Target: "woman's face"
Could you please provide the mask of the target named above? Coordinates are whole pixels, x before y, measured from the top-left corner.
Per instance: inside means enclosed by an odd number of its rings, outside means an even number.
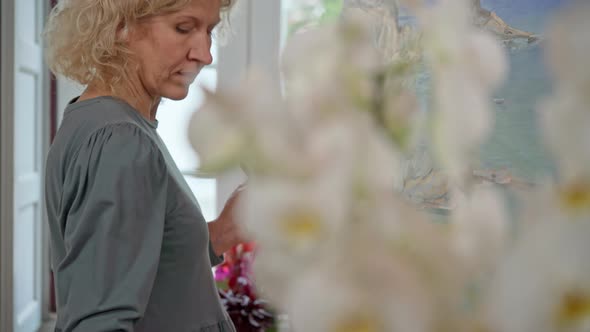
[[[220,19],[221,0],[192,0],[188,6],[175,13],[151,17],[140,22],[130,33],[128,37],[128,46],[138,60],[139,68],[138,77],[140,86],[134,87],[144,91],[152,98],[162,97],[177,100],[185,98],[188,93],[188,88],[202,68],[212,63],[211,46],[211,32]]]

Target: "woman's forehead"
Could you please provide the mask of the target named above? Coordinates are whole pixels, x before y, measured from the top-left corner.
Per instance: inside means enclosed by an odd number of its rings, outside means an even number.
[[[221,0],[191,0],[186,6],[182,8],[177,12],[171,14],[176,17],[184,17],[188,18],[195,19],[203,23],[212,24],[217,24],[220,20]]]

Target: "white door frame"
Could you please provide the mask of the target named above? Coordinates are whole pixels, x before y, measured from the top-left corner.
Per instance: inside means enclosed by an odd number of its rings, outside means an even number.
[[[57,89],[52,96],[52,76],[44,60],[43,63],[43,70],[45,74],[43,75],[42,100],[44,107],[42,122],[43,140],[42,146],[43,174],[43,180],[45,177],[45,159],[50,148],[53,133],[52,130],[52,123],[57,126],[57,115],[54,108],[57,102]],[[42,271],[42,319],[44,322],[52,319],[50,312],[51,298],[49,289],[53,286],[50,281],[51,266],[50,255],[49,224],[48,226],[44,195],[45,191],[43,188],[43,203],[42,207],[43,215],[43,221],[41,230],[42,248],[44,248],[41,265]],[[42,22],[44,28],[46,19],[52,8],[52,2],[49,0],[38,0],[43,2],[43,17]],[[57,82],[53,82],[55,89],[57,86]]]
[[[17,0],[2,0],[0,4],[0,27],[1,53],[0,76],[0,118],[0,331],[11,332],[14,328],[14,278],[13,274],[14,258],[14,227],[13,227],[15,195],[14,169],[15,105],[14,97],[15,93],[14,85],[15,75],[15,5]],[[47,109],[43,111],[42,128],[42,153],[44,158],[49,148],[50,126],[50,116],[49,107],[50,103],[48,70],[44,68],[43,83],[43,103]],[[49,319],[49,255],[48,250],[44,250],[42,256],[41,278],[42,282],[42,316],[44,320]],[[41,230],[42,248],[49,248],[48,239],[48,225],[44,222]],[[49,12],[50,6],[49,1],[38,0],[43,2],[43,17]],[[46,211],[43,205],[42,211]]]
[[[280,85],[279,72],[279,54],[281,38],[281,0],[242,0],[237,3],[231,18],[231,27],[232,33],[227,44],[220,47],[219,54],[217,75],[217,90],[226,90],[238,87],[249,70],[254,68],[265,72],[278,90]],[[245,174],[241,170],[237,169],[217,176],[217,214],[221,212],[227,200],[236,188],[246,180]]]

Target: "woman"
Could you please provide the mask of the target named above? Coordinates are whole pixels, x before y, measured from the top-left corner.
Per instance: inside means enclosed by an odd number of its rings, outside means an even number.
[[[232,4],[229,0],[62,0],[50,16],[46,30],[48,62],[53,71],[87,86],[86,90],[66,108],[62,124],[48,155],[46,169],[46,200],[52,247],[52,268],[55,275],[58,313],[56,331],[154,331],[235,331],[222,306],[212,277],[211,266],[221,263],[223,253],[241,240],[231,217],[236,194],[230,199],[217,221],[207,224],[194,197],[157,133],[156,113],[161,98],[182,99],[202,67],[213,62],[210,52],[212,31]]]

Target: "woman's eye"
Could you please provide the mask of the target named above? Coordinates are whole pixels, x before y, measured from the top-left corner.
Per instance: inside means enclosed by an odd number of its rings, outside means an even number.
[[[190,32],[191,29],[189,28],[178,26],[177,25],[176,30],[177,32],[182,34],[186,34]]]

